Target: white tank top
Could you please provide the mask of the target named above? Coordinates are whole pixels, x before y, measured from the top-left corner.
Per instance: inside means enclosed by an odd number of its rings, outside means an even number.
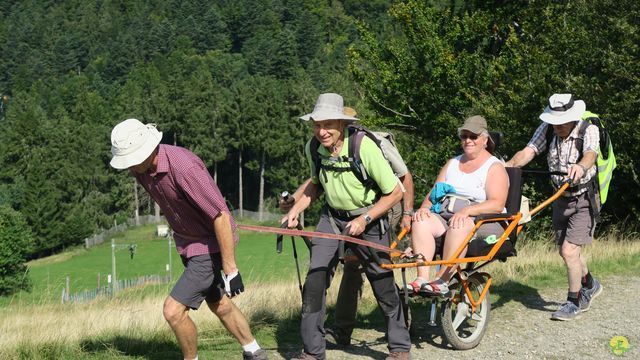
[[[451,185],[456,189],[456,193],[462,195],[471,197],[478,202],[486,201],[486,180],[489,169],[496,162],[500,163],[501,161],[494,156],[492,156],[478,169],[471,173],[464,173],[459,168],[461,155],[452,159],[446,171],[445,178],[445,182]]]

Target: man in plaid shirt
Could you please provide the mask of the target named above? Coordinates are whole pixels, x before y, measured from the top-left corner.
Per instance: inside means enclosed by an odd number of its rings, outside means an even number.
[[[549,104],[539,118],[544,121],[537,129],[526,147],[517,153],[505,165],[513,167],[521,167],[526,165],[536,156],[547,151],[547,159],[550,172],[562,172],[568,175],[551,175],[554,187],[559,188],[566,179],[570,180],[572,185],[562,196],[554,202],[552,219],[556,242],[560,248],[560,253],[566,265],[568,274],[569,289],[566,303],[550,317],[555,320],[572,320],[580,317],[580,313],[589,310],[592,300],[602,292],[602,286],[589,272],[585,258],[581,254],[581,247],[592,242],[600,206],[596,182],[597,178],[595,165],[599,148],[599,131],[595,125],[583,123],[582,117],[586,107],[584,101],[574,99],[573,94],[555,94],[549,98]],[[553,127],[552,139],[547,139],[549,125]],[[583,137],[579,136],[582,125],[587,127]],[[582,142],[581,153],[579,143]]]
[[[245,290],[235,259],[235,246],[237,242],[236,225],[228,210],[225,201],[202,160],[188,150],[180,147],[160,144],[162,136],[153,123],[146,125],[135,119],[127,119],[114,127],[111,136],[113,158],[110,163],[115,169],[128,169],[159,205],[174,232],[176,247],[186,269],[163,304],[163,314],[175,334],[185,359],[197,359],[197,330],[189,315],[189,310],[197,310],[203,301],[243,347],[243,359],[267,359],[266,351],[261,349],[252,335],[246,318],[230,299]]]

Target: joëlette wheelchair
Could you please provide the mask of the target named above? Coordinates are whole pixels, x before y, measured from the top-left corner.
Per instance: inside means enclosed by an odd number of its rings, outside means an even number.
[[[446,266],[459,265],[448,284],[450,291],[446,297],[432,297],[432,301],[440,302],[440,316],[444,338],[454,349],[463,350],[474,348],[479,344],[487,329],[491,307],[489,293],[492,281],[491,275],[479,270],[497,260],[504,262],[509,258],[517,255],[515,247],[517,238],[524,226],[523,215],[520,211],[522,192],[522,168],[506,168],[509,179],[509,191],[505,207],[506,213],[477,216],[472,230],[450,259],[427,261],[413,258],[401,259],[399,263],[381,265],[385,268],[394,269],[402,269],[402,277],[406,289],[405,268],[424,266]],[[489,244],[481,239],[474,239],[479,226],[491,222],[500,222],[505,230],[495,243]],[[568,181],[552,196],[528,212],[532,217],[557,199],[569,186]],[[464,258],[458,258],[466,247],[467,252]],[[443,250],[437,246],[436,255]],[[405,300],[409,294],[405,289],[404,294]]]

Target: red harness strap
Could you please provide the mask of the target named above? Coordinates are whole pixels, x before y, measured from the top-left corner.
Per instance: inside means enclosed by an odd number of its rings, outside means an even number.
[[[361,245],[391,253],[399,253],[400,251],[393,249],[389,247],[372,242],[348,236],[310,231],[280,228],[252,225],[247,225],[237,224],[238,228],[245,230],[278,234],[314,238],[323,238],[328,239],[341,240]]]

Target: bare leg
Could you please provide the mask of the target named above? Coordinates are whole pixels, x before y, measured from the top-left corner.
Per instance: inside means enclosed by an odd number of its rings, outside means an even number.
[[[580,258],[582,269],[582,277],[586,276],[589,271],[588,268],[585,257],[580,254]]]
[[[249,325],[245,317],[236,305],[228,297],[224,296],[218,303],[207,303],[210,309],[221,321],[225,327],[238,341],[242,345],[246,345],[254,341]]]
[[[432,215],[422,221],[417,221],[412,224],[412,246],[414,254],[421,254],[425,257],[425,261],[431,261],[434,256],[436,247],[435,242],[435,238],[440,236],[445,232],[445,228],[438,218]],[[429,278],[429,267],[422,266],[417,268],[417,276],[428,281]]]
[[[184,305],[175,300],[169,295],[164,302],[163,310],[163,314],[166,320],[172,329],[176,337],[185,359],[194,359],[197,354],[197,330],[194,323],[190,318],[188,314],[189,309]]]
[[[581,278],[583,274],[583,261],[580,254],[581,247],[577,245],[569,243],[568,241],[564,241],[560,249],[560,253],[566,265],[570,292],[579,292],[581,288]]]
[[[443,259],[451,259],[455,252],[473,229],[474,225],[473,221],[465,221],[464,226],[456,229],[450,228],[447,232],[444,243],[443,254]],[[457,266],[442,267],[438,273],[437,276],[443,280],[448,282]],[[459,254],[458,258],[463,258],[466,254],[467,250],[466,248]]]

